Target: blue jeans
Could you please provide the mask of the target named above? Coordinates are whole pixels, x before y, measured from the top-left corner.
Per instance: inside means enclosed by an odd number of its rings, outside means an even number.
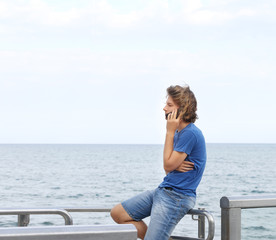
[[[173,190],[168,190],[164,188],[157,188],[157,189],[149,191],[144,192],[134,197],[122,202],[122,205],[131,218],[136,221],[139,221],[146,217],[151,216],[150,221],[146,235],[144,240],[168,240],[170,236],[178,222],[182,219],[187,212],[194,207],[195,203],[195,197],[184,195]]]

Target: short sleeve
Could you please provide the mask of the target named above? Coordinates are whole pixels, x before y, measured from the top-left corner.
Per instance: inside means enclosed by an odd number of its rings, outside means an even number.
[[[194,146],[195,146],[197,140],[193,132],[189,131],[185,131],[178,137],[180,138],[175,139],[174,147],[174,151],[181,152],[183,152],[187,154],[188,155],[190,155],[192,151]]]

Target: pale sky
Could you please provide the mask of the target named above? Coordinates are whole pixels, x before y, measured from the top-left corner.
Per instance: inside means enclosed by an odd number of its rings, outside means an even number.
[[[0,143],[81,143],[164,144],[165,126],[164,114],[162,109],[166,100],[166,88],[171,85],[187,83],[197,96],[199,120],[195,123],[202,130],[208,143],[276,143],[276,43],[276,0],[269,0],[139,0],[0,0]]]

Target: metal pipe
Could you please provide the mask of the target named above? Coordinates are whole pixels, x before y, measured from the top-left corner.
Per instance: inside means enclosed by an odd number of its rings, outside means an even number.
[[[21,226],[28,226],[28,225],[30,221],[30,216],[29,214],[26,214],[22,215],[18,215],[18,224],[16,225]]]
[[[29,217],[23,217],[24,216],[32,214],[55,214],[60,215],[64,218],[65,222],[65,225],[73,225],[73,220],[71,216],[66,210],[62,209],[57,209],[31,208],[20,209],[18,208],[13,208],[9,209],[0,209],[0,215],[15,215],[22,216],[17,218],[19,218],[19,224],[21,220],[21,223],[24,224],[20,226],[27,226],[29,222],[28,222],[25,220]],[[23,225],[27,223],[27,225]]]
[[[198,218],[198,238],[202,238],[205,239],[205,217],[201,215],[199,215]],[[199,210],[203,211],[206,209],[202,208],[199,208]]]
[[[213,216],[209,212],[205,210],[200,210],[192,209],[187,213],[193,215],[205,216],[207,218],[208,222],[208,235],[206,239],[207,240],[212,240],[214,238],[215,230],[215,222]]]
[[[110,212],[112,208],[113,207],[107,206],[92,206],[90,207],[59,207],[62,209],[66,210],[68,212]]]
[[[243,196],[225,197],[225,196],[221,198],[220,203],[221,208],[240,208],[244,209],[251,208],[258,208],[275,207],[276,205],[276,195],[262,195],[258,196]]]

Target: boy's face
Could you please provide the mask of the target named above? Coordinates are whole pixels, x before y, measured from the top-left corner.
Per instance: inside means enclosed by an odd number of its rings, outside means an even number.
[[[172,111],[177,109],[179,108],[174,102],[171,96],[168,96],[165,107],[163,109],[165,113],[165,119],[167,115],[167,114],[172,112]]]

